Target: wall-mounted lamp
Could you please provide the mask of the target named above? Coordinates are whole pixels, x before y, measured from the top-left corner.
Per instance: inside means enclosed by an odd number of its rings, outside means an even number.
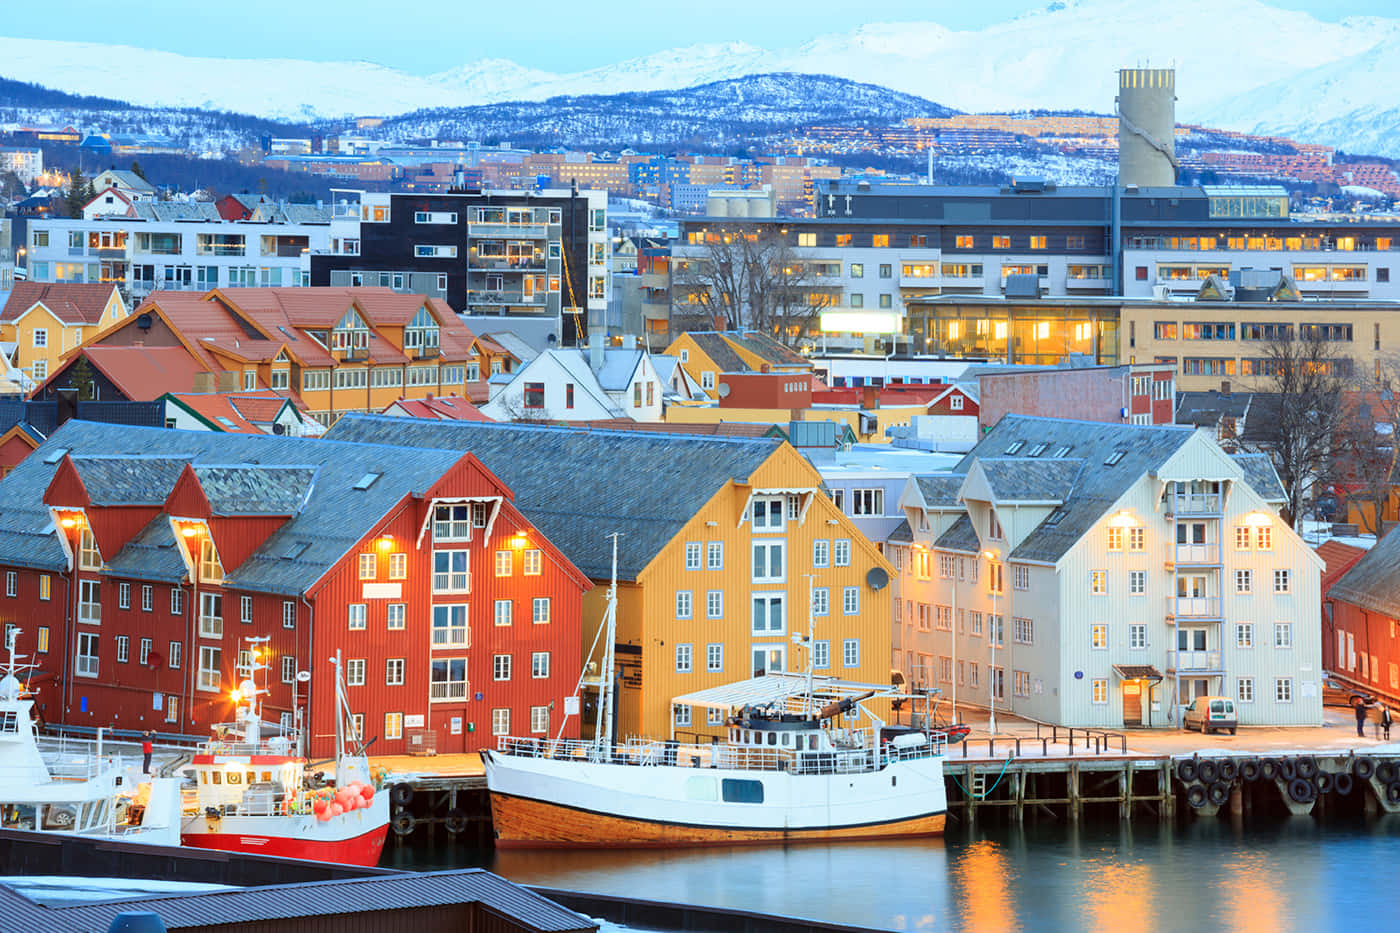
[[[1109,523],[1111,527],[1122,528],[1135,527],[1138,523],[1130,510],[1124,509],[1118,512],[1110,519]]]
[[[527,535],[525,530],[521,529],[513,535],[511,541],[512,547],[519,549],[524,547],[527,543]]]
[[[64,517],[60,523],[63,528],[70,529],[74,527],[78,524],[77,519],[70,517]]]
[[[392,535],[385,531],[377,540],[378,548],[382,551],[387,551],[391,549],[394,543],[394,539]]]
[[[1245,525],[1252,527],[1269,527],[1272,523],[1271,519],[1266,513],[1256,510],[1250,512],[1245,515],[1244,520]]]
[[[196,536],[199,532],[197,526],[191,525],[186,525],[182,527],[181,532],[182,536],[188,539]]]

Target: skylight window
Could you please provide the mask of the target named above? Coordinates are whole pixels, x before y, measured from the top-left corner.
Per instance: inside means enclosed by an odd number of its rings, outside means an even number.
[[[1057,449],[1054,454],[1054,458],[1061,458],[1068,454],[1072,448],[1070,445],[1064,445]]]
[[[367,490],[380,478],[381,474],[376,472],[370,472],[363,475],[352,487],[356,490]]]
[[[282,551],[280,555],[282,559],[294,559],[300,556],[307,550],[310,542],[303,540],[297,540],[292,542]]]
[[[1007,448],[1005,452],[1008,455],[1016,454],[1025,444],[1021,441],[1016,441]]]
[[[1028,456],[1032,457],[1036,457],[1043,453],[1048,445],[1044,443],[1041,443],[1034,446],[1029,452]]]
[[[1125,451],[1120,449],[1112,452],[1104,461],[1105,465],[1115,465],[1120,462],[1125,454]]]
[[[1045,525],[1053,527],[1059,524],[1061,520],[1065,517],[1067,513],[1065,509],[1056,509],[1049,515],[1045,521]]]

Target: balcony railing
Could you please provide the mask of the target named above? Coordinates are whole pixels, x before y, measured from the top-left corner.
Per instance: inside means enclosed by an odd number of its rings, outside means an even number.
[[[468,305],[502,305],[544,307],[547,301],[547,294],[539,292],[527,296],[520,292],[498,290],[468,291],[467,296]]]
[[[1185,650],[1176,649],[1168,651],[1167,668],[1170,672],[1185,673],[1219,674],[1224,672],[1221,663],[1221,654],[1219,650]]]
[[[1219,565],[1221,561],[1221,551],[1219,544],[1175,544],[1167,543],[1165,551],[1166,555],[1165,562],[1168,567],[1177,566],[1206,566]]]
[[[1168,501],[1169,510],[1178,516],[1207,515],[1220,515],[1222,510],[1222,496],[1218,493],[1176,493],[1169,496]]]
[[[1166,600],[1165,616],[1181,621],[1217,621],[1222,618],[1221,599],[1217,597],[1168,596]]]
[[[1066,277],[1066,289],[1107,289],[1110,285],[1109,280],[1103,277],[1073,276]]]
[[[471,271],[535,272],[545,272],[547,268],[544,257],[536,259],[513,259],[489,257],[471,257],[468,266]]]
[[[503,222],[468,222],[468,234],[472,237],[506,237],[526,239],[548,239],[548,224],[515,224]]]

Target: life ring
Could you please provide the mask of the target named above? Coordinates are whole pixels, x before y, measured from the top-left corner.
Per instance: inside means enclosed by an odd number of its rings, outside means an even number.
[[[403,837],[411,835],[416,827],[416,821],[412,813],[407,810],[400,809],[394,814],[391,825],[396,835]]]
[[[1251,782],[1257,781],[1261,776],[1261,763],[1255,759],[1248,759],[1240,763],[1239,768],[1239,775],[1243,780]]]
[[[1297,757],[1295,764],[1295,768],[1297,776],[1304,779],[1312,779],[1318,774],[1319,768],[1316,760],[1313,756],[1307,755]]]
[[[1334,785],[1334,776],[1327,772],[1319,771],[1313,778],[1313,782],[1319,794],[1324,794],[1330,791]]]
[[[1276,779],[1279,775],[1279,762],[1274,759],[1266,759],[1259,763],[1259,775],[1260,779],[1271,781]]]
[[[1199,809],[1206,805],[1208,796],[1206,788],[1200,784],[1192,784],[1187,791],[1186,798],[1187,802],[1192,808]]]
[[[1368,756],[1361,756],[1354,760],[1352,766],[1352,771],[1356,778],[1364,781],[1369,779],[1376,773],[1376,766],[1374,760]]]
[[[1288,795],[1293,801],[1301,804],[1312,802],[1315,796],[1314,784],[1304,779],[1295,777],[1288,784]]]
[[[414,796],[412,785],[401,782],[393,785],[391,792],[391,801],[400,807],[405,806],[411,803]]]
[[[1227,783],[1233,782],[1239,774],[1239,765],[1233,758],[1224,758],[1219,763],[1219,779]]]
[[[1194,759],[1184,759],[1179,761],[1176,766],[1176,776],[1182,782],[1188,784],[1194,782],[1198,774],[1197,763]]]
[[[447,811],[444,820],[444,825],[447,831],[452,834],[459,834],[466,830],[468,822],[467,817],[465,812],[459,808],[452,808]]]
[[[1386,760],[1379,763],[1375,768],[1375,775],[1377,779],[1383,783],[1391,783],[1395,781],[1397,777],[1396,763]]]
[[[1352,775],[1345,772],[1337,773],[1333,778],[1333,786],[1336,793],[1340,796],[1346,796],[1352,791],[1354,784]]]
[[[1198,776],[1202,783],[1207,784],[1215,783],[1219,776],[1219,763],[1212,759],[1205,759],[1199,762],[1198,769]]]
[[[1292,759],[1284,758],[1279,760],[1278,765],[1278,776],[1284,780],[1291,782],[1298,776],[1295,763]]]
[[[1230,794],[1230,786],[1223,781],[1219,781],[1210,785],[1208,789],[1208,799],[1210,803],[1219,806],[1224,804],[1228,801]]]

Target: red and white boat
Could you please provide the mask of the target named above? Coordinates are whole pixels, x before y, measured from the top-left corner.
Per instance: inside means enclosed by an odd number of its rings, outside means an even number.
[[[266,692],[248,678],[232,694],[237,705],[235,723],[215,726],[215,737],[199,749],[192,762],[197,787],[187,798],[181,829],[181,844],[194,847],[369,866],[378,864],[390,816],[389,792],[381,792],[360,743],[348,739],[354,732],[337,654],[335,658],[337,747],[334,781],[324,781],[307,772],[298,729],[289,734],[261,720],[258,697]],[[255,644],[254,675],[268,665],[258,662]]]

